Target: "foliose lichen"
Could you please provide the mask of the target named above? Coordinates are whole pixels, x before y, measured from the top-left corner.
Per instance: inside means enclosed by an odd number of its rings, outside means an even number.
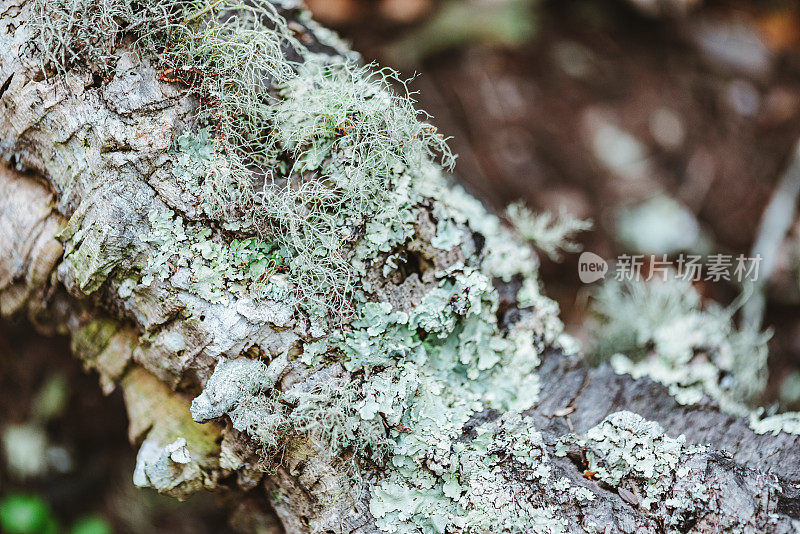
[[[328,373],[309,390],[247,388],[226,412],[236,426],[271,448],[279,444],[275,437],[298,431],[310,432],[333,452],[349,448],[386,467],[383,473],[370,482],[371,508],[381,528],[391,532],[431,532],[478,531],[490,524],[511,533],[537,524],[540,532],[558,532],[564,524],[553,509],[526,502],[521,510],[512,482],[503,475],[502,462],[485,461],[493,454],[524,464],[535,482],[549,483],[546,453],[530,422],[512,413],[529,408],[537,399],[538,385],[536,371],[541,350],[565,340],[555,304],[541,295],[535,277],[535,256],[517,262],[503,261],[502,251],[489,249],[435,274],[413,302],[401,307],[374,298],[366,289],[357,295],[357,312],[346,329],[335,329],[322,339],[306,343],[297,361]],[[518,316],[502,328],[497,319],[498,296],[490,266],[499,265],[524,281],[517,292]],[[475,440],[459,443],[466,421],[488,407],[513,412],[496,423],[479,427]],[[487,242],[514,241],[513,234],[498,224],[490,224],[493,216],[472,206],[473,222],[495,232],[486,236]],[[448,215],[455,226],[461,213],[448,207],[449,185],[439,176],[440,216]],[[488,500],[506,502],[498,513],[485,514]],[[247,375],[266,373],[266,364],[247,364]],[[511,258],[520,258],[520,247],[507,249]],[[574,498],[591,498],[573,488]],[[493,262],[487,266],[482,260],[491,255]],[[225,378],[225,382],[237,383],[237,379]],[[220,374],[230,364],[221,364]],[[207,388],[217,383],[213,376]]]
[[[759,409],[752,412],[749,419],[751,429],[758,434],[765,434],[770,433],[773,435],[777,435],[783,432],[790,434],[800,435],[800,412],[792,412],[776,413],[768,415],[763,415],[764,409]]]
[[[388,532],[520,532],[524,531],[550,533],[563,531],[565,524],[553,507],[540,505],[519,496],[525,494],[524,486],[533,484],[543,487],[549,483],[550,473],[547,453],[540,434],[534,430],[532,424],[518,414],[510,413],[496,421],[479,426],[474,439],[447,449],[437,448],[431,438],[425,447],[415,448],[416,454],[424,454],[427,469],[422,469],[411,457],[404,455],[393,459],[394,468],[386,478],[372,488],[373,496],[370,507],[379,527]],[[508,475],[514,464],[524,467],[524,480]],[[449,428],[457,429],[459,422]],[[430,431],[433,425],[423,428]]]
[[[599,358],[608,360],[616,372],[630,374],[635,378],[647,376],[668,386],[672,395],[682,404],[695,404],[708,397],[729,413],[742,416],[750,416],[753,423],[759,419],[754,409],[766,386],[769,331],[759,332],[745,326],[737,329],[733,316],[738,307],[737,303],[725,308],[713,303],[703,305],[700,296],[688,281],[672,278],[665,280],[655,278],[650,281],[609,282],[600,287],[593,304],[593,310],[599,319],[595,332],[596,341],[594,351]],[[791,431],[793,425],[785,425],[786,431]]]
[[[622,411],[610,415],[582,436],[569,435],[562,439],[555,455],[565,455],[571,445],[577,445],[583,452],[591,476],[632,496],[628,498],[644,509],[667,519],[667,528],[680,530],[692,517],[692,513],[702,508],[703,503],[707,502],[709,489],[703,482],[703,472],[691,473],[691,457],[705,452],[705,447],[686,445],[685,437],[672,438],[666,435],[663,429],[657,422],[649,421],[632,412]]]
[[[184,220],[170,210],[154,211],[149,214],[152,231],[142,239],[155,247],[143,272],[142,284],[149,285],[155,280],[167,280],[180,268],[190,269],[189,290],[211,303],[229,303],[229,294],[246,294],[259,298],[286,302],[291,301],[292,295],[289,284],[279,273],[285,260],[282,252],[276,244],[253,237],[225,241],[214,235],[211,229],[197,224],[184,225]]]
[[[553,485],[545,446],[529,420],[518,415],[537,401],[539,353],[547,346],[573,346],[557,317],[557,305],[541,294],[537,278],[538,258],[521,237],[459,187],[452,185],[442,171],[454,162],[443,138],[427,123],[397,74],[312,52],[300,44],[271,4],[189,0],[166,8],[163,17],[132,18],[125,13],[105,28],[114,35],[93,34],[100,50],[111,50],[123,32],[144,33],[150,46],[170,45],[160,64],[162,79],[200,97],[197,120],[176,141],[167,172],[195,212],[151,211],[151,232],[141,237],[150,254],[141,282],[144,286],[160,281],[219,305],[242,298],[278,301],[309,319],[296,354],[265,355],[264,361],[242,357],[221,358],[190,411],[197,422],[223,417],[268,452],[276,453],[295,436],[309,437],[324,450],[380,467],[366,478],[371,495],[369,506],[379,527],[388,532],[559,532],[566,525],[554,508],[520,496],[526,487]],[[185,456],[179,442],[159,443],[143,459],[145,474],[178,469]],[[570,250],[555,238],[568,233],[536,222],[525,212],[525,233],[546,251]],[[92,57],[93,51],[45,39],[52,61],[67,54]],[[468,421],[492,408],[509,414],[478,426],[473,437],[463,438]],[[557,485],[574,498],[591,498],[559,480]],[[128,296],[139,289],[127,281],[119,290]],[[301,366],[303,380],[284,381]],[[525,477],[511,476],[513,466],[524,466]],[[240,465],[228,453],[225,465]],[[180,78],[191,66],[193,79]],[[399,82],[400,94],[389,86]]]

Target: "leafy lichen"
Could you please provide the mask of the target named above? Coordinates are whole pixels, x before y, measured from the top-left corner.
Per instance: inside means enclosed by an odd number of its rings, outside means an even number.
[[[404,532],[433,532],[478,531],[495,524],[509,533],[534,524],[540,532],[557,532],[565,525],[553,509],[527,501],[521,508],[513,496],[515,482],[505,476],[507,454],[527,469],[536,483],[549,484],[547,455],[529,420],[510,414],[498,422],[481,426],[474,440],[459,442],[467,420],[487,408],[521,411],[530,407],[537,399],[539,353],[548,345],[558,344],[563,332],[555,305],[540,293],[531,262],[503,263],[503,254],[519,257],[520,246],[496,250],[488,249],[433,275],[416,300],[401,307],[375,298],[366,288],[358,296],[356,312],[347,328],[335,329],[321,340],[307,342],[297,360],[315,369],[326,369],[309,387],[296,385],[284,390],[249,388],[226,412],[237,426],[268,447],[274,447],[291,432],[308,432],[334,452],[348,448],[385,466],[385,472],[371,480],[371,508],[383,530]],[[492,266],[505,263],[505,271],[524,280],[518,294],[520,310],[515,320],[501,328],[497,316],[499,295],[492,280]],[[515,241],[513,235],[481,208],[473,208],[471,221],[493,233],[484,235],[487,242]],[[442,177],[434,177],[438,187],[427,186],[436,199],[446,199],[452,190]],[[460,214],[442,201],[439,216],[459,225]],[[488,500],[505,502],[497,513],[485,514]],[[257,361],[254,374],[264,373],[267,366]],[[574,489],[574,498],[590,498]],[[499,459],[485,462],[487,454]]]
[[[790,434],[800,435],[800,412],[789,412],[779,413],[763,416],[763,410],[756,410],[750,414],[750,427],[758,434],[765,434],[770,433],[773,435],[777,435],[783,432]]]
[[[647,375],[669,386],[671,392],[680,403],[689,404],[698,402],[706,395],[718,402],[726,409],[738,414],[747,414],[748,404],[758,399],[766,384],[766,365],[768,333],[760,333],[746,327],[737,329],[732,319],[737,307],[723,308],[714,304],[702,306],[700,296],[689,282],[676,279],[664,281],[655,279],[649,282],[608,283],[601,287],[594,304],[594,310],[599,318],[595,351],[600,357],[608,358],[617,372],[630,374],[636,377]]]
[[[184,226],[184,220],[170,210],[150,212],[151,232],[142,239],[155,247],[144,270],[142,283],[149,286],[155,279],[168,280],[180,267],[190,269],[189,287],[194,293],[212,303],[228,303],[228,293],[246,293],[254,297],[288,301],[291,297],[287,282],[277,273],[284,263],[283,253],[275,244],[252,237],[241,239],[234,239],[227,243],[218,236],[214,236],[212,230],[197,224]]]
[[[181,155],[175,169],[180,182],[201,195],[205,213],[218,218],[242,221],[243,227],[268,236],[287,252],[287,268],[300,304],[314,314],[324,315],[332,309],[345,306],[359,282],[359,257],[368,258],[401,242],[408,236],[409,225],[401,223],[410,203],[420,201],[408,178],[418,175],[425,159],[441,153],[447,165],[452,158],[443,140],[433,127],[421,121],[409,94],[397,94],[388,87],[392,81],[403,82],[391,71],[356,66],[347,62],[331,63],[323,57],[300,50],[303,61],[289,64],[293,74],[274,73],[271,86],[258,85],[240,72],[215,64],[205,67],[217,74],[198,90],[217,104],[205,121],[215,127],[214,149],[197,152],[191,165],[182,164],[186,155]],[[252,187],[253,163],[265,177],[259,191]],[[245,75],[251,68],[261,72],[263,68],[245,57]],[[201,41],[212,43],[223,38],[214,31]],[[199,60],[203,59],[204,50],[192,50]],[[257,35],[265,34],[254,22]],[[361,252],[353,252],[362,243]],[[232,35],[245,31],[237,28]],[[383,238],[375,239],[382,230]]]
[[[521,506],[514,494],[523,490],[504,474],[508,465],[499,459],[509,456],[529,470],[532,482],[550,485],[547,453],[529,420],[510,414],[498,422],[480,426],[473,441],[458,442],[467,420],[488,407],[504,410],[527,410],[537,399],[538,381],[536,374],[540,351],[562,339],[562,326],[556,317],[557,307],[540,293],[529,262],[506,265],[511,276],[522,276],[519,317],[502,329],[497,320],[498,294],[490,276],[492,266],[502,262],[503,250],[490,250],[437,273],[415,304],[399,309],[388,302],[370,301],[371,293],[364,291],[353,319],[347,329],[336,329],[322,340],[306,343],[299,360],[315,367],[333,359],[341,361],[340,373],[351,373],[342,386],[338,373],[325,379],[310,392],[289,390],[245,396],[243,407],[228,414],[234,419],[247,412],[255,421],[279,423],[272,428],[314,429],[334,451],[346,446],[386,463],[386,471],[371,482],[371,508],[380,528],[390,532],[479,532],[488,526],[510,532],[532,527],[541,532],[559,532],[565,523],[552,508],[525,501]],[[493,242],[513,241],[514,237],[481,208],[473,211],[473,222],[494,232],[485,237]],[[440,214],[457,224],[458,216],[443,202]],[[334,391],[343,392],[354,410],[343,410]],[[440,177],[436,198],[446,198],[451,191]],[[576,488],[570,488],[572,498],[592,498]],[[503,503],[496,512],[486,513],[488,502]],[[334,416],[308,416],[323,413],[338,405]],[[508,248],[506,253],[519,258],[518,249]],[[483,263],[491,255],[493,263]]]
[[[646,420],[637,414],[622,411],[611,414],[584,435],[562,437],[562,444],[575,444],[582,449],[592,476],[609,485],[626,491],[644,509],[667,518],[667,526],[671,529],[679,529],[688,524],[693,512],[700,509],[708,499],[708,488],[704,483],[704,473],[697,469],[692,473],[691,457],[706,452],[704,447],[686,446],[684,435],[674,439],[666,435],[658,423]],[[555,454],[564,455],[566,449],[562,447]]]
[[[525,493],[523,486],[533,484],[543,487],[549,482],[548,456],[541,437],[528,420],[511,412],[495,422],[484,424],[476,429],[476,437],[467,443],[459,443],[450,450],[439,450],[437,455],[429,449],[426,456],[428,469],[422,469],[407,456],[395,457],[392,473],[374,487],[370,510],[376,518],[379,528],[388,532],[532,532],[553,533],[563,531],[565,524],[553,507],[540,505],[519,496]],[[524,467],[524,480],[509,475],[508,469],[514,464]],[[441,420],[451,429],[457,428],[464,421],[448,421],[442,413]],[[435,432],[432,424],[425,429]],[[435,440],[429,439],[429,448]]]
[[[765,409],[756,405],[766,386],[769,331],[759,332],[746,326],[737,329],[733,319],[737,304],[724,308],[713,303],[703,306],[699,295],[689,282],[677,279],[655,280],[649,282],[605,283],[598,291],[593,307],[599,319],[596,331],[595,353],[602,359],[607,359],[617,373],[626,373],[636,378],[647,376],[668,386],[672,395],[682,404],[693,404],[709,397],[726,412],[749,418],[751,428],[757,433],[781,433],[800,434],[799,413],[795,412],[775,413],[778,406],[770,407],[768,416],[764,416]]]
[[[160,61],[166,81],[191,65],[197,78],[173,82],[201,98],[197,121],[176,140],[167,171],[196,211],[178,214],[166,209],[150,212],[151,231],[141,238],[151,250],[142,285],[163,281],[217,305],[255,298],[275,301],[307,319],[297,360],[287,352],[264,361],[240,357],[222,357],[190,410],[195,421],[224,417],[265,449],[275,453],[295,436],[310,437],[328,451],[382,467],[369,478],[372,511],[380,528],[388,532],[559,532],[566,524],[553,507],[516,496],[531,484],[543,488],[553,484],[542,438],[520,414],[537,400],[539,355],[545,346],[567,344],[555,304],[540,293],[536,276],[538,258],[519,238],[525,227],[513,232],[462,189],[449,183],[442,171],[454,161],[443,138],[428,124],[396,73],[312,53],[299,44],[271,4],[191,1],[166,11],[167,23],[148,18],[138,28],[134,19],[120,18],[121,27],[100,24],[114,35],[97,43],[109,51],[123,34],[131,33],[156,47],[171,45]],[[185,456],[179,443],[159,441],[143,463],[176,469]],[[491,409],[511,412],[498,420],[477,426],[474,437],[464,437],[466,424],[474,417]],[[511,311],[501,313],[499,286],[520,283]],[[76,57],[92,57],[93,51],[56,43],[51,61],[68,50]],[[302,365],[303,380],[283,382],[284,374]],[[548,224],[549,237],[535,237],[543,248],[558,247]],[[141,289],[128,282],[119,290],[128,296]],[[510,475],[514,465],[524,467],[524,480]],[[299,60],[285,60],[286,49]],[[240,465],[227,454],[226,465]]]
[[[581,248],[579,244],[574,242],[573,238],[576,233],[591,229],[593,225],[592,221],[587,221],[575,218],[566,213],[560,213],[556,218],[548,212],[534,214],[521,202],[514,202],[507,207],[506,215],[523,238],[531,242],[551,259],[557,261],[561,259],[563,253],[570,253],[579,252]]]

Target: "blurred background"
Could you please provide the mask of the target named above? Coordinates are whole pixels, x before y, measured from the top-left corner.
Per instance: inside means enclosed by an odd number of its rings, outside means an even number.
[[[775,328],[770,345],[768,389],[763,400],[798,409],[800,392],[800,223],[795,212],[800,182],[800,4],[794,0],[736,1],[670,0],[306,0],[317,20],[341,33],[365,59],[393,67],[408,76],[419,74],[411,86],[422,109],[427,110],[459,156],[456,175],[469,190],[499,212],[510,202],[522,198],[534,211],[565,211],[594,222],[594,229],[577,236],[584,248],[609,260],[624,253],[667,254],[673,259],[678,253],[748,255],[755,249],[768,255],[774,267],[763,285],[763,325]],[[0,515],[14,513],[85,534],[108,532],[227,532],[226,517],[207,494],[183,504],[131,487],[135,455],[127,441],[123,402],[118,392],[103,398],[94,376],[86,375],[70,355],[67,340],[34,336],[25,324],[0,325],[0,437],[4,454],[0,472]],[[557,264],[543,257],[542,275],[547,294],[558,301],[569,332],[586,341],[587,289],[578,279],[576,254]],[[729,305],[742,290],[735,282],[697,283],[696,287],[705,298]],[[780,224],[762,224],[769,205]]]

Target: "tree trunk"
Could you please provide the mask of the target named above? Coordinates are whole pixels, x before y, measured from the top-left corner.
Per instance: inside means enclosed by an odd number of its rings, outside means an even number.
[[[482,391],[458,402],[457,396],[478,389],[451,384],[420,359],[396,420],[383,405],[376,416],[364,415],[366,397],[384,392],[370,380],[390,371],[389,389],[406,377],[403,357],[368,368],[345,358],[315,358],[308,347],[321,339],[312,316],[278,301],[225,291],[224,299],[212,302],[192,289],[192,267],[170,263],[168,277],[143,284],[141,275],[157,247],[150,239],[153,214],[171,210],[186,221],[219,229],[200,213],[198,198],[185,195],[173,171],[174,141],[193,120],[200,101],[182,85],[159,80],[157,58],[141,58],[123,46],[108,77],[77,69],[44,77],[30,27],[31,1],[1,0],[0,7],[0,208],[0,310],[4,316],[26,314],[44,333],[69,333],[76,356],[98,373],[102,390],[123,389],[130,422],[129,439],[140,448],[134,482],[180,498],[201,490],[219,491],[231,509],[233,523],[245,530],[300,532],[569,531],[645,532],[730,530],[788,532],[800,530],[800,445],[795,435],[755,435],[743,419],[721,413],[713,403],[682,407],[656,382],[615,374],[608,366],[590,367],[562,347],[556,309],[540,294],[524,305],[520,288],[535,277],[535,269],[504,275],[489,259],[508,261],[524,246],[491,214],[452,215],[454,204],[473,202],[465,193],[442,187],[411,207],[413,234],[393,250],[376,253],[362,281],[371,283],[366,300],[412,316],[441,285],[439,273],[456,271],[477,257],[474,270],[492,282],[482,298],[453,313],[460,301],[454,295],[441,314],[460,324],[487,298],[488,312],[479,318],[492,329],[491,339],[511,343],[511,331],[528,344],[504,353],[499,362],[472,366],[483,346],[460,347],[462,363],[498,389],[528,374],[526,365],[537,366],[539,397],[524,405],[517,397],[536,392],[535,380],[517,386],[510,401],[493,401],[494,391]],[[307,419],[292,419],[305,396],[354,384],[358,410],[356,435],[339,448],[328,438],[337,422],[331,416],[312,428]],[[331,57],[349,52],[295,9],[282,11],[294,32]],[[270,391],[295,427],[280,426],[273,444],[256,429],[273,415],[262,409]],[[431,435],[440,442],[414,454],[397,452],[409,435],[423,440],[444,421],[456,429]],[[416,273],[383,278],[390,252],[416,258]],[[376,421],[385,453],[358,449],[367,422]],[[426,394],[435,394],[447,411],[440,420],[413,412]],[[350,319],[329,321],[327,336],[357,332]],[[656,468],[610,459],[613,452],[634,452]],[[456,246],[441,245],[448,230],[444,220],[450,220],[461,236]],[[369,340],[390,335],[371,318]],[[413,463],[405,471],[392,462],[399,457]],[[627,412],[661,424],[661,429]]]

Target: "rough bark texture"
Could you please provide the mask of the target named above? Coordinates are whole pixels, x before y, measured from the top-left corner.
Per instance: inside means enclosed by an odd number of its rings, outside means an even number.
[[[26,0],[0,1],[0,217],[0,312],[5,316],[24,313],[45,332],[57,331],[71,334],[76,355],[98,373],[104,392],[121,386],[128,408],[130,442],[141,446],[140,456],[175,445],[162,470],[155,463],[133,476],[178,497],[203,488],[224,492],[235,524],[244,530],[270,532],[379,532],[369,511],[367,490],[358,498],[345,473],[345,462],[298,436],[284,447],[281,458],[266,474],[252,442],[223,418],[203,424],[192,421],[189,405],[211,376],[219,358],[251,350],[270,356],[292,351],[311,327],[300,316],[282,317],[241,297],[227,304],[211,304],[194,295],[176,280],[138,287],[130,295],[120,288],[127,274],[146,263],[148,247],[140,238],[149,232],[148,212],[168,208],[192,218],[196,208],[180,196],[180,188],[159,170],[171,165],[167,149],[197,106],[193,98],[172,85],[161,83],[152,64],[129,53],[121,53],[112,78],[104,82],[76,72],[44,78],[30,49]],[[800,443],[795,435],[759,436],[744,421],[722,413],[712,405],[680,406],[659,383],[615,374],[607,365],[589,369],[579,357],[548,351],[539,370],[542,390],[538,402],[529,412],[550,453],[554,478],[566,477],[573,486],[588,489],[596,498],[592,501],[568,500],[554,492],[540,492],[535,484],[523,483],[521,497],[557,506],[570,531],[581,531],[593,524],[612,532],[661,532],[666,518],[642,508],[628,494],[583,476],[587,468],[579,453],[556,458],[553,453],[558,438],[572,432],[585,432],[613,412],[628,410],[660,423],[671,437],[685,433],[690,443],[710,445],[707,451],[684,460],[689,474],[710,488],[711,497],[688,529],[709,533],[735,524],[747,531],[791,532],[800,529]],[[322,371],[290,360],[279,381],[285,387],[313,379]],[[463,430],[467,436],[479,423],[496,419],[500,414],[488,410],[473,418]],[[385,299],[413,300],[412,288],[408,285],[388,292]],[[183,462],[177,436],[192,443],[192,460]],[[525,474],[512,465],[506,479],[525,481]]]

